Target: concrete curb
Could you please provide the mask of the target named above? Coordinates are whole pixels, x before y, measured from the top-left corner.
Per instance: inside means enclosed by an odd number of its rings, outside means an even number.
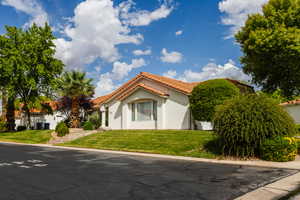
[[[169,155],[155,154],[147,153],[129,152],[121,151],[103,150],[97,149],[83,148],[73,147],[55,146],[47,144],[28,144],[22,143],[8,142],[4,142],[0,141],[0,144],[11,144],[27,146],[33,146],[51,148],[82,151],[94,152],[105,153],[109,153],[122,155],[139,156],[156,158],[160,158],[178,160],[192,161],[199,162],[203,162],[221,164],[243,165],[244,166],[263,167],[276,168],[293,169],[300,170],[300,161],[299,159],[295,161],[282,163],[275,162],[271,162],[259,160],[250,160],[244,161],[236,160],[238,161],[228,160],[218,160],[214,159],[196,158],[192,157],[176,156]]]
[[[285,196],[299,187],[300,183],[300,172],[296,174],[292,175],[275,182],[248,193],[242,196],[235,199],[236,200],[255,200],[253,199],[260,200],[276,200],[280,198]]]

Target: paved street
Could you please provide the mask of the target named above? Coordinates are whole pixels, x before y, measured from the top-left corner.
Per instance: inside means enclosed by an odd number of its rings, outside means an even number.
[[[287,170],[229,165],[174,160],[104,153],[69,150],[49,148],[4,144],[0,144],[0,200],[93,200],[120,199],[124,200],[147,199],[169,199],[174,200],[178,199],[223,200],[228,200],[232,199],[266,184],[296,172],[296,170]]]

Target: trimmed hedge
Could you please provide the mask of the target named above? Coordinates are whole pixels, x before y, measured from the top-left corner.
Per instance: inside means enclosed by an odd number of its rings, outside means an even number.
[[[223,154],[232,155],[242,157],[250,157],[259,155],[259,148],[263,141],[277,136],[292,136],[296,134],[295,123],[288,113],[273,100],[262,95],[250,94],[248,95],[243,95],[226,102],[224,105],[218,106],[213,120],[215,132],[219,135],[222,143],[222,150]]]
[[[55,131],[57,134],[57,136],[62,137],[68,134],[69,134],[69,129],[67,125],[62,121],[63,122],[58,123],[55,129]]]
[[[261,145],[260,150],[260,156],[263,160],[279,162],[284,162],[291,161],[295,160],[297,153],[298,149],[298,145],[295,138],[291,137],[283,137],[277,136],[277,137],[270,139],[265,140]]]
[[[92,122],[88,121],[86,121],[83,126],[83,129],[86,130],[94,130],[94,126]]]
[[[201,83],[193,89],[192,93],[189,99],[190,101],[190,106],[194,119],[200,121],[211,121],[213,117],[215,111],[215,107],[224,103],[224,101],[236,96],[240,93],[239,89],[234,84],[227,80],[223,79],[214,79],[216,80],[211,80]]]

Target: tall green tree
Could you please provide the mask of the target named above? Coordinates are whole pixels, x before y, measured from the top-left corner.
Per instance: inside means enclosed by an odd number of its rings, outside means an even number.
[[[66,72],[62,77],[59,83],[61,96],[70,98],[71,100],[71,127],[74,128],[79,128],[80,124],[80,100],[83,98],[89,98],[93,96],[95,88],[92,83],[92,79],[90,79],[86,78],[86,74],[81,72],[76,71],[72,71],[70,72]]]
[[[51,96],[54,88],[55,88],[57,79],[63,71],[64,64],[59,60],[54,57],[55,53],[55,46],[53,42],[55,38],[52,33],[51,28],[47,23],[44,27],[39,27],[34,24],[26,30],[18,29],[20,28],[6,26],[6,33],[0,36],[0,72],[4,72],[0,77],[1,84],[7,89],[10,98],[20,98],[23,105],[22,107],[25,112],[27,117],[28,127],[31,127],[30,103],[38,101],[39,96]]]
[[[240,43],[242,50],[244,54],[241,59],[244,72],[252,76],[255,84],[262,86],[264,91],[272,93],[278,89],[282,90],[284,96],[290,98],[295,95],[300,95],[300,0],[271,0],[263,6],[263,14],[258,14],[250,15],[244,27],[236,35],[237,42]]]

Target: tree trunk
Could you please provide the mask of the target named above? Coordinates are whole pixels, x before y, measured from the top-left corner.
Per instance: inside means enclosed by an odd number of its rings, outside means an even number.
[[[72,98],[71,115],[71,127],[74,128],[79,128],[80,126],[79,111],[79,99],[77,97],[73,97],[75,98]]]
[[[2,95],[1,99],[2,97],[2,103],[1,107],[2,106],[1,110],[2,110],[1,116],[1,120],[6,120],[6,113],[7,99],[7,94],[5,90],[3,88],[2,92],[1,96]]]
[[[6,105],[6,123],[7,131],[15,131],[15,125],[16,127],[15,120],[15,107],[14,103],[15,99],[14,97],[9,97]]]
[[[30,109],[29,109],[27,104],[24,104],[24,107],[22,108],[24,108],[27,119],[27,128],[30,129],[31,129],[31,116]]]

